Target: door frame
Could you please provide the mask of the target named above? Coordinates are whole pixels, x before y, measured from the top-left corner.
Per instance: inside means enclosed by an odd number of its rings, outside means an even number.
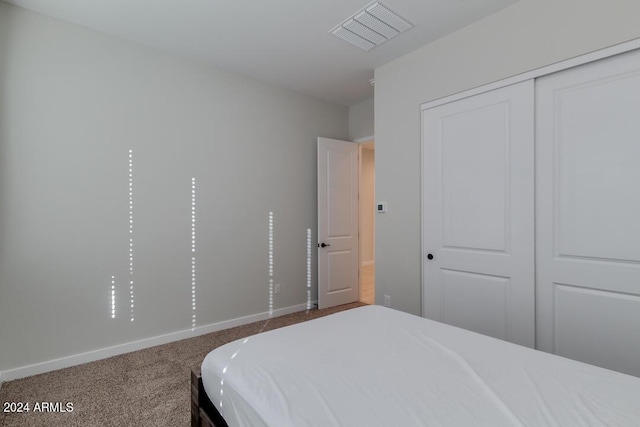
[[[374,135],[366,137],[356,139],[352,142],[358,144],[358,175],[361,179],[362,169],[362,155],[363,145],[373,141],[374,143],[375,137]],[[359,221],[358,228],[358,244],[359,250],[361,244],[362,226],[361,221]],[[360,220],[360,215],[362,207],[360,200],[360,194],[361,184],[359,180],[358,191],[359,191],[358,198],[358,214]],[[358,260],[359,266],[358,270],[360,276],[362,264],[362,252],[360,249]],[[361,289],[359,289],[359,298],[361,295]],[[361,277],[359,277],[359,287],[360,285],[360,281]],[[375,193],[375,186],[374,188],[374,195]]]
[[[358,212],[359,217],[358,232],[358,237],[359,257],[358,261],[359,265],[358,269],[359,275],[358,282],[359,290],[358,288],[359,300],[361,303],[362,299],[362,274],[363,262],[362,255],[363,253],[361,244],[363,232],[361,217],[363,207],[361,195],[362,185],[362,162],[364,146],[370,143],[374,146],[373,150],[375,154],[375,139],[374,135],[369,137],[362,138],[352,141],[358,144],[358,173],[359,177]],[[374,225],[372,239],[374,258],[374,264],[375,262],[375,209],[374,212]],[[375,180],[374,178],[373,191],[374,205],[375,203]],[[375,162],[374,164],[374,175],[375,173]]]

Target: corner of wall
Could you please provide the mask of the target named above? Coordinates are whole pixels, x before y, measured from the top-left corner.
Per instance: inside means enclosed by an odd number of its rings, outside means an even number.
[[[349,138],[352,141],[356,141],[374,135],[374,99],[373,97],[356,104],[350,106],[348,112]]]

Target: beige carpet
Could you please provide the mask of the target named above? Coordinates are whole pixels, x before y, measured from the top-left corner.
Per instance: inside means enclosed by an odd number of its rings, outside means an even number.
[[[329,309],[305,311],[272,319],[265,325],[265,321],[258,322],[201,336],[48,373],[4,383],[0,390],[0,402],[29,402],[32,409],[35,402],[73,402],[73,412],[61,413],[32,412],[17,414],[0,412],[0,426],[169,426],[176,427],[190,425],[190,370],[201,363],[204,357],[213,349],[228,342],[258,333],[264,327],[265,331],[293,324],[363,305],[359,302]]]

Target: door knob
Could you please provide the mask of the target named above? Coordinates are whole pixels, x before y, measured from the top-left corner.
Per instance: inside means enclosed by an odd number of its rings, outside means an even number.
[[[430,253],[428,254],[427,255],[427,259],[429,260],[433,260],[434,256]]]
[[[320,245],[322,248],[330,246],[330,244],[321,243]]]

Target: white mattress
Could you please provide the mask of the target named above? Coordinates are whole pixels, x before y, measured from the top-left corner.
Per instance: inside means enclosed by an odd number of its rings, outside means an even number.
[[[640,379],[523,347],[380,306],[366,306],[257,335],[222,346],[209,354],[201,365],[205,390],[230,427],[379,426],[488,426],[634,426],[640,426]]]

